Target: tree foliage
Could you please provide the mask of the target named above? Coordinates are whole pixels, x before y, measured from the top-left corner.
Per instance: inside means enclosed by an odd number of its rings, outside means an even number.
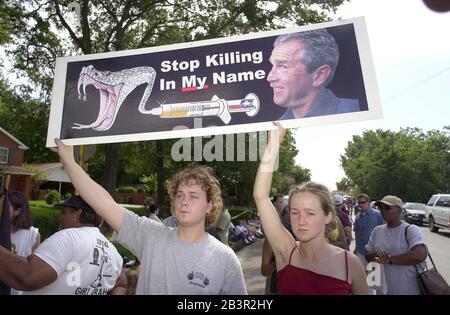
[[[161,0],[140,1],[136,0],[81,0],[77,2],[80,6],[79,16],[68,8],[68,4],[74,1],[48,0],[19,0],[9,2],[4,8],[12,23],[11,28],[15,30],[12,37],[14,44],[9,50],[14,58],[15,68],[26,73],[34,84],[38,83],[42,89],[42,97],[49,97],[53,78],[53,66],[57,56],[78,55],[148,47],[255,32],[263,30],[271,30],[295,24],[301,25],[322,22],[328,20],[328,13],[334,10],[346,0],[322,1],[305,1],[283,0],[272,2],[256,0],[233,1],[227,0],[200,1],[182,0],[173,1]]]
[[[6,9],[5,4],[3,0],[0,0],[0,45],[4,44],[10,40],[10,35],[11,31],[8,16],[6,12]]]
[[[373,198],[381,198],[385,195],[390,194],[396,195],[407,201],[417,201],[426,202],[433,193],[448,192],[450,188],[449,177],[450,179],[450,127],[445,127],[442,131],[434,130],[425,132],[417,128],[410,128],[402,129],[398,132],[378,130],[364,132],[362,136],[353,136],[353,140],[349,143],[341,160],[342,165],[348,178],[358,186],[361,191],[369,193]]]
[[[349,191],[352,187],[353,186],[351,182],[348,178],[344,177],[338,182],[336,182],[336,184],[337,190],[345,193],[349,192]]]
[[[172,44],[260,31],[276,29],[294,24],[301,25],[327,21],[329,12],[333,11],[346,0],[321,1],[317,0],[300,1],[292,0],[264,1],[260,0],[243,0],[239,1],[223,0],[200,1],[184,0],[169,1],[165,0],[140,1],[136,0],[79,0],[80,12],[79,17],[66,6],[73,1],[51,0],[17,0],[9,2],[5,9],[15,31],[11,38],[13,43],[8,50],[14,62],[15,69],[28,78],[33,90],[40,100],[49,104],[54,71],[53,67],[57,56],[88,54]],[[144,175],[156,170],[158,179],[158,193],[160,197],[165,177],[184,163],[175,164],[167,156],[173,142],[159,141],[156,145],[143,143],[122,145],[120,149],[116,143],[103,146],[106,153],[97,152],[94,159],[90,163],[90,173],[98,175],[103,172],[103,185],[110,191],[115,185],[116,169],[119,183],[134,180],[139,177],[128,177],[145,167]],[[223,173],[223,178],[231,181],[254,178],[255,167],[244,167],[232,170],[227,170],[228,166],[218,168],[219,163],[213,165]],[[309,177],[308,173],[300,168],[290,165],[286,172],[297,181]],[[96,161],[102,161],[106,164],[96,166]],[[44,127],[47,120],[40,120],[41,126]],[[10,34],[1,27],[0,32]],[[138,155],[134,157],[129,152],[134,152]],[[277,186],[282,181],[276,178]],[[130,159],[136,164],[129,164]],[[285,186],[277,189],[286,190]]]
[[[19,140],[29,147],[24,156],[24,163],[35,163],[45,161],[57,161],[55,154],[48,150],[45,146],[47,130],[48,113],[49,107],[44,103],[38,100],[34,100],[22,93],[22,97],[9,89],[4,82],[0,81],[0,118],[1,126]]]
[[[224,136],[219,135],[214,137],[194,138],[164,140],[165,169],[169,176],[186,167],[201,164],[211,167],[219,180],[225,200],[229,197],[237,197],[241,205],[251,205],[253,201],[252,194],[254,178],[263,152],[266,134],[262,133],[242,134],[245,143],[241,148],[245,153],[241,156],[242,160],[238,160],[238,136],[232,135],[233,143]],[[119,185],[130,186],[139,186],[142,182],[142,174],[152,174],[156,172],[157,166],[155,151],[155,141],[150,142],[126,143],[121,145],[120,150],[117,176]],[[295,146],[295,140],[291,132],[287,131],[286,139],[281,145],[278,169],[274,174],[273,191],[287,194],[291,186],[310,179],[310,171],[294,164],[294,159],[297,154],[297,150]],[[94,158],[90,161],[89,170],[92,177],[97,178],[101,174],[104,163],[104,155],[103,150],[97,150]],[[175,144],[180,141],[186,146],[179,149],[182,154],[186,148],[188,158],[178,161],[172,159],[172,148],[179,148]],[[204,154],[212,144],[211,152],[219,158],[207,162]],[[233,158],[229,161],[226,156],[231,142],[233,146]],[[194,151],[198,149],[202,152],[201,161],[196,161]],[[254,141],[252,146],[250,142],[250,137],[259,135],[258,140]],[[218,152],[222,152],[222,159]]]
[[[34,166],[30,164],[24,162],[23,167],[24,168],[32,173],[31,178],[33,185],[32,195],[33,199],[36,198],[37,194],[37,190],[38,190],[40,185],[46,182],[45,175],[45,173]]]

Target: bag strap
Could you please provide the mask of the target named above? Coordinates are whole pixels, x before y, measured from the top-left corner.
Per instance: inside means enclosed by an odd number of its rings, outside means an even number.
[[[430,259],[430,260],[432,263],[434,269],[437,270],[437,269],[435,265],[431,255],[428,249],[427,250],[427,254]],[[407,235],[407,231],[410,226],[410,225],[409,223],[405,229],[405,238],[408,245],[408,250],[409,248],[409,243]],[[419,274],[418,270],[417,265],[415,265],[416,269],[416,270]]]

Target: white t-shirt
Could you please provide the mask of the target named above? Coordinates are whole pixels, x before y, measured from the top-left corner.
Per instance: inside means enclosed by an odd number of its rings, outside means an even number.
[[[32,226],[28,229],[20,229],[13,233],[11,233],[11,251],[15,254],[24,257],[28,257],[32,252],[32,246],[36,243],[36,239],[38,234],[39,229]]]
[[[56,272],[58,276],[57,280],[45,287],[34,291],[24,292],[24,294],[30,294],[41,295],[48,294],[71,295],[104,295],[114,287],[116,280],[119,276],[122,270],[123,260],[112,243],[103,236],[97,227],[80,227],[78,228],[71,228],[62,230],[54,234],[42,243],[34,253],[52,267]]]
[[[405,238],[405,230],[408,224],[402,221],[402,223],[394,228],[388,228],[386,224],[375,227],[366,246],[366,251],[385,251],[394,256],[402,254],[410,250],[415,246],[421,244],[427,246],[421,229],[414,225],[410,225],[407,232],[408,242]],[[417,280],[417,272],[414,265],[395,265],[385,264],[384,269],[387,293],[389,295],[409,294],[410,295],[419,295],[420,291]]]
[[[11,249],[12,253],[22,257],[27,257],[32,254],[32,248],[36,242],[37,237],[39,229],[32,226],[28,229],[20,229],[13,233],[11,233]],[[12,288],[11,291],[11,295],[22,295],[23,291],[16,290]]]

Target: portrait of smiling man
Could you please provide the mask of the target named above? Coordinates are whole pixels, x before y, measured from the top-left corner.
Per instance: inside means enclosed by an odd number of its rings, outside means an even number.
[[[277,36],[273,45],[274,47],[270,57],[271,69],[267,78],[273,90],[273,103],[288,109],[278,120],[282,120],[354,112],[360,110],[359,101],[355,99],[338,98],[331,90],[325,87],[332,81],[339,59],[339,48],[333,36],[324,29],[307,31]]]

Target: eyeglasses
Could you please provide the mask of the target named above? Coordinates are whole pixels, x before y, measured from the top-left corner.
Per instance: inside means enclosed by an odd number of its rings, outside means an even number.
[[[358,204],[363,204],[367,203],[367,201],[358,201]]]

